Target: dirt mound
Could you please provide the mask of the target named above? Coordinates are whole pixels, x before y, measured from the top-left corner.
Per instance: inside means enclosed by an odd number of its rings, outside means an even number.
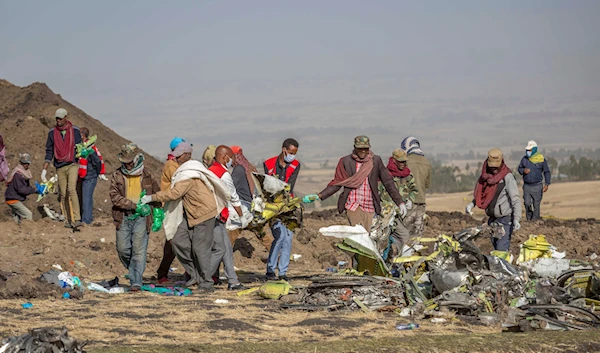
[[[48,132],[55,124],[54,114],[57,108],[61,107],[67,109],[71,121],[78,127],[88,127],[91,133],[98,136],[97,144],[106,164],[107,175],[113,172],[119,165],[116,155],[120,150],[121,145],[130,142],[102,124],[99,120],[93,118],[55,93],[44,83],[34,83],[26,87],[19,87],[5,80],[0,80],[0,130],[6,146],[6,158],[11,168],[18,164],[18,154],[22,152],[29,152],[33,158],[31,168],[35,180],[39,180],[45,156],[45,143]],[[95,215],[109,215],[111,205],[108,195],[109,182],[99,181],[95,194]],[[146,155],[146,165],[158,178],[163,164],[152,156]],[[35,202],[35,196],[30,196],[26,204],[34,212],[34,220],[42,217],[41,205]],[[55,210],[59,210],[56,195],[51,195],[42,202],[50,203]],[[8,208],[4,206],[0,215],[0,221],[7,220],[10,215]],[[55,172],[52,165],[49,169],[50,176]],[[0,192],[4,192],[6,186],[0,186]]]

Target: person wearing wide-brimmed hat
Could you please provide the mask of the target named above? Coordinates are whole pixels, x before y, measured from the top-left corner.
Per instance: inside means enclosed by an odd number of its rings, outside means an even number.
[[[488,225],[496,224],[501,226],[498,230],[492,237],[492,244],[495,250],[502,251],[509,251],[512,232],[520,229],[521,212],[522,212],[519,193],[515,177],[504,161],[502,151],[496,148],[492,148],[488,153],[488,157],[482,167],[482,171],[475,188],[473,201],[466,208],[466,212],[470,213],[475,206],[485,211],[488,218]]]
[[[111,200],[113,204],[112,211],[113,218],[117,231],[116,237],[117,249],[121,262],[129,271],[129,278],[131,282],[131,288],[135,291],[140,289],[142,285],[142,276],[145,270],[148,241],[152,223],[152,214],[145,217],[132,217],[136,212],[137,205],[140,200],[140,194],[144,191],[148,194],[154,194],[160,190],[158,184],[149,171],[144,168],[144,156],[135,143],[122,146],[118,158],[122,165],[112,174],[110,193]]]

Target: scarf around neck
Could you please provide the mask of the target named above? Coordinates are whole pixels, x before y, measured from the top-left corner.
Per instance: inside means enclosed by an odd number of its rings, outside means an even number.
[[[142,175],[144,168],[144,154],[140,153],[133,159],[134,167],[130,170],[128,170],[122,163],[121,169],[122,173],[129,176],[137,176]]]
[[[545,159],[544,160],[544,156],[539,152],[536,152],[534,155],[533,153],[531,157],[528,157],[529,161],[530,161],[535,164],[543,163]]]
[[[406,167],[402,170],[399,170],[399,169],[395,163],[395,159],[392,157],[390,157],[388,163],[387,168],[390,173],[392,177],[397,177],[404,178],[411,174],[410,168]]]
[[[353,160],[357,162],[362,164],[359,170],[353,175],[349,176],[344,167],[343,162],[343,157],[339,162],[336,168],[334,179],[327,186],[341,186],[346,187],[352,189],[356,189],[362,185],[370,174],[373,168],[374,164],[373,160],[374,154],[371,150],[369,153],[364,159],[360,159],[354,152],[351,156]]]
[[[18,164],[10,173],[6,181],[7,185],[11,183],[13,180],[16,173],[18,173],[22,175],[26,180],[28,180],[32,179],[32,175],[31,170],[27,170],[21,165],[23,164]]]
[[[72,123],[68,120],[62,127],[56,126],[54,129],[53,138],[54,136],[54,157],[56,161],[60,163],[65,162],[73,162],[75,155],[75,150],[74,131]],[[64,132],[64,138],[63,136],[62,132]]]
[[[490,204],[494,198],[498,185],[504,178],[508,174],[512,172],[503,161],[497,174],[491,174],[487,172],[488,165],[487,160],[482,167],[482,172],[476,185],[474,195],[475,200],[478,207],[485,210]]]

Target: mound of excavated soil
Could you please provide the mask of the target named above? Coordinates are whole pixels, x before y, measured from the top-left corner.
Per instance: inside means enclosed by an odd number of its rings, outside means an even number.
[[[97,145],[105,161],[108,175],[120,165],[116,156],[123,144],[130,142],[102,124],[99,120],[93,118],[55,93],[45,83],[34,83],[26,87],[20,87],[0,78],[0,133],[3,137],[6,148],[6,158],[11,168],[17,165],[19,153],[26,152],[30,153],[32,157],[31,169],[35,180],[39,181],[44,160],[46,139],[49,129],[55,125],[54,112],[60,107],[67,109],[71,121],[78,127],[88,127],[91,133],[98,136]],[[108,215],[112,206],[108,197],[109,182],[99,181],[95,193],[95,212],[97,216]],[[163,164],[151,156],[146,155],[146,166],[157,176],[159,176]],[[42,214],[38,208],[41,204],[35,203],[35,195],[31,195],[25,204],[33,211],[35,220],[41,218]],[[56,212],[60,210],[57,201],[57,195],[50,195],[40,203],[50,203]],[[10,215],[9,207],[2,207],[0,213],[0,221],[7,220]],[[52,165],[49,169],[49,176],[55,173]],[[0,190],[2,196],[6,188],[2,183]]]
[[[98,226],[89,226],[76,233],[64,228],[61,223],[51,221],[46,218],[35,222],[24,222],[20,227],[11,222],[0,223],[3,230],[0,234],[0,273],[15,273],[19,278],[0,276],[0,298],[13,297],[26,297],[37,290],[44,295],[51,295],[39,284],[25,283],[49,270],[55,263],[65,270],[74,272],[85,279],[100,280],[120,276],[123,284],[128,282],[122,277],[126,272],[117,255],[115,241],[115,228],[109,220],[100,221]],[[340,239],[324,237],[318,232],[319,228],[337,224],[346,225],[347,221],[345,217],[332,210],[308,213],[303,228],[295,233],[292,254],[301,254],[301,258],[290,264],[290,275],[321,272],[328,267],[333,267],[340,261],[349,261],[348,256],[334,246]],[[512,252],[517,256],[519,244],[531,234],[545,234],[548,241],[562,251],[566,251],[568,258],[583,259],[600,249],[600,238],[596,236],[600,230],[600,220],[550,220],[535,222],[524,221],[521,230],[515,233],[512,242]],[[234,261],[239,270],[264,275],[268,250],[252,232],[244,232],[234,245]],[[466,228],[478,225],[480,221],[461,213],[431,212],[425,230],[425,237],[433,237],[443,234],[452,234]],[[150,235],[145,277],[149,278],[156,275],[156,271],[162,258],[164,235],[162,231]],[[489,239],[481,238],[476,242],[484,252],[492,251]],[[172,266],[177,268],[176,273],[182,273],[183,269],[176,259]],[[13,282],[6,288],[8,281]]]

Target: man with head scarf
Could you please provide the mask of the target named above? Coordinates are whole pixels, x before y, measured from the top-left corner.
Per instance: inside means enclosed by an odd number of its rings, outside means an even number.
[[[419,141],[415,137],[409,136],[404,139],[401,143],[401,149],[408,155],[407,159],[407,163],[410,167],[418,193],[415,198],[413,206],[405,220],[405,224],[412,236],[422,236],[424,228],[424,220],[426,209],[426,191],[431,187],[432,168],[430,163],[421,149]]]
[[[56,126],[50,130],[47,137],[45,161],[41,177],[42,182],[47,182],[47,169],[50,163],[53,162],[58,178],[62,214],[65,216],[66,227],[71,227],[76,228],[82,225],[81,220],[79,200],[77,194],[78,166],[75,145],[81,143],[82,140],[79,128],[73,125],[67,118],[67,112],[64,108],[60,108],[55,111]]]
[[[538,150],[538,145],[534,140],[528,142],[526,149],[526,154],[522,159],[517,170],[523,177],[523,199],[526,212],[526,220],[536,220],[541,219],[540,212],[540,207],[543,196],[551,182],[551,172],[547,162],[542,154]]]
[[[30,179],[32,179],[32,175],[29,169],[31,158],[28,153],[19,154],[19,163],[9,174],[6,181],[7,187],[5,194],[6,202],[12,211],[13,218],[18,225],[23,219],[32,220],[32,213],[23,203],[29,195],[37,193],[38,191],[30,185]]]
[[[399,211],[402,217],[406,217],[407,211],[406,206],[381,158],[370,151],[370,139],[366,136],[357,136],[354,140],[354,148],[352,153],[340,159],[336,169],[334,178],[323,191],[316,195],[308,195],[303,198],[303,202],[308,203],[318,199],[324,200],[333,195],[344,186],[344,190],[338,200],[338,210],[340,214],[345,211],[351,225],[361,224],[369,234],[370,233],[373,219],[375,214],[381,214],[381,201],[377,185],[381,181],[394,203],[399,207]]]
[[[111,180],[110,195],[113,206],[112,213],[117,232],[116,236],[117,252],[122,263],[128,270],[132,291],[140,291],[142,284],[142,278],[145,268],[149,235],[152,225],[152,213],[146,216],[140,216],[137,210],[141,195],[143,190],[148,194],[154,194],[160,190],[150,171],[144,168],[144,156],[135,143],[131,143],[123,146],[118,156],[121,166],[113,174]]]
[[[243,149],[239,146],[231,146],[231,150],[234,152],[232,176],[233,181],[241,202],[244,205],[250,210],[252,201],[255,194],[256,188],[252,174],[258,172],[256,167],[249,161],[247,159],[243,153]],[[265,234],[259,239],[267,251],[269,251],[274,238],[266,231]],[[239,229],[228,231],[228,232],[231,243],[234,244],[241,234],[241,230]]]
[[[488,225],[497,225],[497,229],[492,236],[492,244],[495,250],[508,252],[510,248],[510,241],[512,236],[512,232],[520,229],[521,209],[520,198],[516,181],[511,171],[505,164],[501,150],[495,148],[488,151],[488,157],[482,167],[482,171],[475,188],[473,201],[467,206],[466,211],[469,215],[475,206],[484,210],[488,218]]]

